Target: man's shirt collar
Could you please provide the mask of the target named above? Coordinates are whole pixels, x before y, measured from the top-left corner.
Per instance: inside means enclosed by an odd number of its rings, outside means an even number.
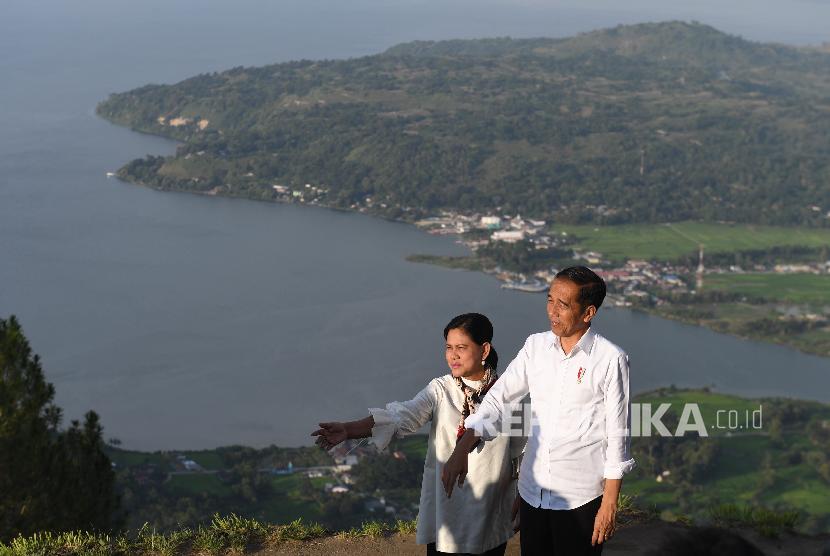
[[[571,353],[566,355],[561,346],[560,338],[552,332],[550,333],[552,337],[549,347],[556,350],[557,353],[564,358],[575,355],[576,350],[582,350],[586,355],[590,355],[593,349],[596,337],[596,333],[592,325],[583,335],[571,351]]]

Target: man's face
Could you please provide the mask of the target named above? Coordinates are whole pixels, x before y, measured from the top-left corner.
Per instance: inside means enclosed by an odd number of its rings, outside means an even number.
[[[584,311],[578,301],[580,289],[578,285],[569,280],[560,278],[554,280],[548,292],[547,305],[547,313],[553,333],[560,337],[570,337],[588,328],[591,317],[590,312],[587,307]]]

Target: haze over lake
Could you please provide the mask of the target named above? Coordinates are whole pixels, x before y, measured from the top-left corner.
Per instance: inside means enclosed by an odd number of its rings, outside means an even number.
[[[79,418],[88,408],[100,412],[107,437],[119,437],[127,447],[142,449],[211,447],[230,444],[304,444],[317,420],[360,417],[368,407],[411,396],[432,377],[445,372],[441,330],[452,315],[473,310],[489,314],[496,327],[495,344],[505,365],[529,333],[546,328],[543,296],[506,292],[490,277],[405,262],[409,253],[464,254],[449,238],[432,237],[406,225],[320,209],[161,193],[107,179],[104,174],[143,154],[171,154],[175,143],[112,126],[94,115],[94,105],[109,94],[153,82],[172,82],[202,72],[304,58],[333,58],[367,55],[408,40],[497,36],[562,36],[615,24],[677,18],[696,19],[748,38],[802,44],[826,41],[830,5],[817,2],[739,2],[723,7],[711,1],[680,8],[636,1],[623,10],[611,2],[374,2],[160,2],[5,3],[0,30],[0,316],[18,315],[68,418]],[[749,395],[782,395],[830,401],[830,360],[779,347],[750,342],[624,310],[602,309],[597,329],[630,351],[633,392],[661,386],[715,386],[721,390]]]

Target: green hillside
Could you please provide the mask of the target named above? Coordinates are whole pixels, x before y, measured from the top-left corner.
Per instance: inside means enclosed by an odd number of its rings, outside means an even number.
[[[688,432],[681,438],[663,438],[654,430],[646,437],[642,426],[636,426],[631,448],[638,465],[624,480],[623,492],[640,510],[671,519],[681,515],[701,524],[712,520],[713,510],[727,504],[798,513],[797,529],[813,533],[830,529],[830,406],[814,402],[784,399],[752,399],[704,390],[687,390],[670,387],[634,396],[634,404],[651,404],[653,414],[661,403],[671,404],[661,422],[674,434],[685,404],[697,404],[707,437]],[[282,468],[291,460],[296,465],[331,463],[327,454],[314,448],[268,448],[260,450],[239,447],[184,453],[206,468],[207,472],[170,474],[177,453],[144,453],[111,449],[109,455],[117,465],[119,488],[128,495],[125,501],[130,527],[137,530],[146,521],[159,530],[168,530],[178,524],[192,526],[207,522],[215,512],[232,512],[270,522],[286,523],[298,518],[319,522],[330,528],[352,527],[379,516],[366,511],[360,497],[379,496],[398,501],[397,507],[418,503],[420,479],[414,471],[420,470],[427,448],[426,436],[415,435],[395,440],[387,453],[380,456],[363,456],[353,475],[359,478],[351,494],[334,497],[324,495],[325,483],[339,483],[331,474],[308,479],[303,472],[275,476],[254,472],[275,465]],[[396,451],[405,454],[407,463],[391,456]],[[416,476],[406,484],[401,480],[410,473]],[[394,468],[400,473],[387,475]]]
[[[650,438],[644,435],[644,427],[635,425],[634,430],[639,431],[632,440],[632,451],[638,467],[624,479],[623,494],[632,497],[635,506],[670,519],[682,518],[701,523],[717,521],[732,504],[740,508],[767,508],[783,514],[796,512],[798,529],[812,533],[830,531],[830,424],[830,406],[815,402],[778,398],[751,399],[712,391],[669,387],[636,395],[632,401],[642,407],[649,403],[653,415],[661,404],[671,404],[662,420],[670,433],[674,433],[686,404],[697,405],[707,437],[688,432],[681,438],[663,438],[653,429]],[[425,447],[423,437],[409,437],[406,449],[413,450],[418,440]]]
[[[724,504],[767,507],[783,512],[794,511],[799,514],[798,529],[814,532],[830,530],[830,451],[830,405],[786,399],[750,399],[706,391],[668,388],[636,396],[634,402],[649,403],[655,411],[660,403],[672,404],[662,421],[672,433],[685,404],[697,404],[709,436],[703,438],[689,432],[683,438],[641,437],[632,439],[632,449],[639,466],[625,479],[624,492],[635,497],[638,504],[655,509],[665,515],[686,515],[697,521],[712,519],[712,512]]]
[[[792,528],[804,535],[830,532],[830,405],[789,399],[751,399],[703,390],[684,390],[671,387],[635,396],[634,404],[671,405],[661,420],[673,433],[685,404],[696,404],[709,437],[690,433],[678,438],[634,436],[631,447],[638,467],[625,478],[620,505],[620,539],[608,545],[609,554],[626,553],[627,543],[636,539],[637,547],[662,538],[671,521],[677,527],[715,525],[735,530],[766,549],[814,552],[826,542],[826,536],[806,537],[792,534]],[[149,513],[134,516],[132,531],[111,535],[80,532],[22,535],[0,546],[0,556],[19,556],[33,554],[204,554],[208,553],[307,554],[353,553],[373,538],[372,553],[421,553],[424,549],[413,544],[414,521],[389,521],[355,511],[356,523],[351,529],[329,528],[313,523],[326,517],[317,502],[303,496],[305,477],[298,473],[268,478],[272,491],[233,515],[221,517],[219,513],[188,521],[176,500],[199,494],[204,504],[216,495],[229,507],[235,506],[229,495],[231,475],[217,476],[196,473],[172,476],[161,484],[144,484],[146,490],[163,489],[172,495]],[[230,462],[311,455],[312,448],[256,450],[238,447],[187,453],[189,457],[226,467]],[[112,457],[119,465],[132,470],[176,460],[175,453],[146,453],[112,450]],[[396,442],[395,449],[420,462],[425,454],[426,436],[415,435]],[[156,510],[178,518],[159,528],[151,516]],[[327,478],[310,479],[311,488],[320,489]],[[397,544],[400,534],[409,536],[405,548]],[[518,554],[518,543],[512,542],[507,554]],[[396,460],[388,454],[385,466]],[[307,545],[295,544],[304,541],[316,541]],[[628,538],[623,531],[634,528]],[[135,513],[150,510],[136,507]],[[143,518],[151,518],[142,528]]]
[[[300,61],[200,75],[173,85],[150,85],[112,96],[98,106],[98,113],[113,122],[184,141],[174,157],[150,157],[129,163],[118,172],[122,178],[160,188],[264,199],[294,200],[342,208],[364,209],[390,217],[408,219],[439,209],[490,210],[556,219],[566,223],[636,223],[696,219],[784,225],[827,226],[830,192],[830,54],[751,42],[696,23],[671,22],[618,27],[563,39],[497,39],[408,43],[374,56],[339,61]]]

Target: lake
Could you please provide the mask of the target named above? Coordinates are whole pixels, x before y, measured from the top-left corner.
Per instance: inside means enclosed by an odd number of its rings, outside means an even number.
[[[305,445],[316,421],[362,417],[368,407],[414,395],[431,377],[444,373],[442,328],[453,314],[482,311],[495,322],[495,345],[505,366],[529,333],[545,329],[544,296],[505,291],[489,276],[408,263],[403,259],[410,253],[461,254],[466,250],[447,238],[430,236],[403,224],[321,209],[157,192],[104,177],[134,157],[174,152],[175,143],[113,126],[94,116],[94,105],[109,94],[152,82],[172,82],[200,72],[302,58],[331,58],[371,54],[405,40],[486,36],[559,36],[620,22],[693,16],[639,3],[629,11],[561,5],[556,10],[539,3],[484,3],[473,13],[468,2],[441,6],[424,2],[254,2],[130,2],[97,0],[82,4],[10,2],[0,26],[0,317],[16,314],[57,391],[56,400],[70,420],[93,408],[101,415],[106,434],[135,449],[203,448],[231,444]],[[633,392],[667,385],[705,386],[746,395],[781,395],[830,401],[830,360],[624,310],[602,309],[597,328],[631,353]],[[779,25],[766,27],[725,11],[711,21],[730,31],[797,43],[818,42],[824,32],[818,18],[783,14]],[[809,8],[827,13],[826,5]]]

